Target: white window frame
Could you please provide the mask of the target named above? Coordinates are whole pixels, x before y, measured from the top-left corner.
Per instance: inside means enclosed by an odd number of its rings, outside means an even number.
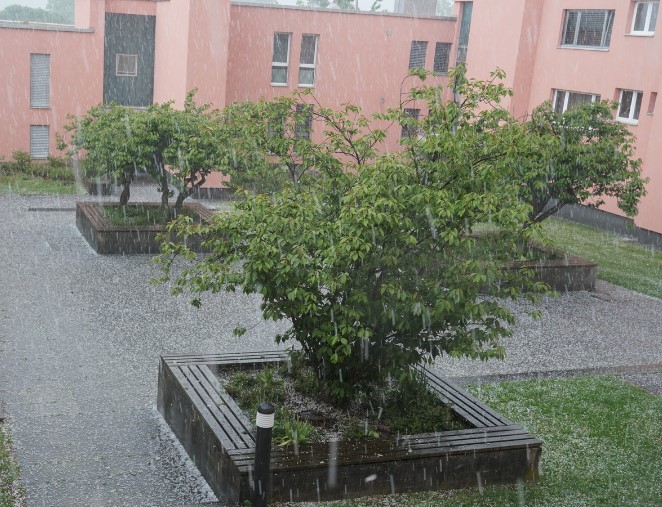
[[[641,113],[641,107],[643,100],[643,91],[626,89],[621,89],[619,96],[619,104],[617,112],[617,120],[623,123],[633,125],[637,125],[639,121],[639,117]],[[630,109],[627,117],[621,115],[621,105],[623,101],[623,97],[625,93],[632,93],[632,98],[630,104]],[[636,107],[639,102],[639,108]]]
[[[319,35],[315,34],[303,34],[301,41],[301,48],[300,57],[298,86],[301,87],[311,88],[315,86],[316,72],[315,72],[317,60],[317,53],[318,47]],[[305,37],[312,37],[314,40],[314,45],[313,64],[302,63],[301,59],[303,55],[303,42]],[[313,82],[310,84],[305,84],[301,82],[301,69],[309,70],[313,70]]]
[[[655,4],[658,8],[658,12],[656,14],[656,19],[659,14],[659,0],[652,1],[638,1],[634,4],[634,8],[632,12],[632,22],[631,35],[637,35],[650,36],[654,35],[656,20],[651,24],[651,20]],[[637,17],[637,12],[639,8],[646,8],[646,13],[643,30],[635,30],[635,24]]]
[[[565,113],[568,109],[568,105],[570,101],[570,96],[573,94],[580,95],[591,96],[591,102],[595,102],[596,100],[600,100],[600,95],[598,94],[572,91],[560,89],[554,89],[553,102],[553,110],[556,111],[560,93],[564,93],[562,109],[561,113]]]
[[[272,55],[271,83],[272,86],[287,86],[289,79],[289,62],[291,47],[292,34],[287,32],[275,32],[273,40]],[[273,61],[275,45],[276,45],[276,37],[279,35],[287,35],[287,41],[286,62],[281,62]],[[273,68],[285,69],[285,82],[273,82]]]
[[[608,50],[611,37],[611,33],[613,29],[613,23],[615,11],[611,9],[566,9],[564,13],[562,30],[561,47],[568,48],[591,49]],[[591,12],[604,12],[603,24],[601,37],[601,41],[599,45],[580,45],[577,43],[581,25],[582,15]],[[566,36],[568,31],[568,24],[570,13],[574,12],[578,14],[574,30],[574,39],[572,43],[565,43]]]
[[[136,77],[138,68],[138,54],[126,54],[116,53],[116,76],[123,77]],[[120,62],[124,57],[133,61],[133,69],[126,72],[120,69]]]

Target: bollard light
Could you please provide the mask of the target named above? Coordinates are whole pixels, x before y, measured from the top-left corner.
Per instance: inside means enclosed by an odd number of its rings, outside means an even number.
[[[269,403],[263,403],[258,406],[256,417],[256,444],[255,453],[254,478],[253,507],[266,507],[268,500],[268,493],[270,489],[270,458],[271,450],[272,430],[274,423],[274,418],[275,408]]]

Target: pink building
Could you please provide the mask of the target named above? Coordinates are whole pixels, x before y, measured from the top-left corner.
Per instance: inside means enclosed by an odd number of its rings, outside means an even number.
[[[399,106],[401,94],[414,79],[404,80],[409,68],[422,66],[439,74],[435,79],[444,82],[446,69],[465,59],[470,77],[485,78],[497,67],[504,69],[515,94],[508,105],[514,115],[524,116],[543,100],[552,100],[558,111],[597,97],[622,101],[617,117],[629,125],[638,137],[637,153],[644,161],[643,174],[650,178],[647,197],[642,201],[636,225],[662,234],[662,176],[655,166],[662,161],[662,145],[651,142],[662,128],[654,116],[662,53],[662,41],[654,36],[659,1],[575,0],[491,0],[455,1],[452,17],[413,17],[408,15],[316,9],[213,0],[76,0],[75,26],[0,21],[0,117],[0,154],[8,158],[15,149],[30,151],[36,159],[55,153],[55,132],[61,132],[68,114],[80,115],[93,105],[111,101],[138,107],[171,99],[180,105],[189,89],[198,88],[198,99],[220,108],[233,101],[286,95],[297,89],[311,88],[322,105],[334,108],[347,101],[359,104],[367,114]],[[387,149],[397,149],[398,133],[392,133]],[[412,0],[398,4],[403,12],[412,12]],[[431,12],[428,2],[415,12]],[[614,203],[607,203],[606,210],[618,213]]]

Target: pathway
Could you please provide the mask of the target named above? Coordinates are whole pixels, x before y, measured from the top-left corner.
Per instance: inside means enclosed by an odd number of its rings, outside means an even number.
[[[171,298],[166,287],[152,287],[146,281],[159,273],[149,256],[97,256],[76,230],[73,209],[76,198],[0,196],[0,400],[5,400],[12,421],[16,450],[30,506],[185,506],[214,501],[213,495],[183,452],[155,408],[158,359],[163,353],[236,351],[274,349],[273,337],[284,326],[260,321],[258,299],[240,294],[221,294],[206,300],[202,310],[193,309],[183,298]],[[594,367],[617,367],[654,383],[662,369],[662,301],[601,283],[597,294],[580,293],[543,301],[544,317],[537,322],[524,316],[516,335],[507,341],[508,360],[480,365],[469,361],[440,360],[436,367],[449,376],[488,380],[494,375],[520,375],[526,372]],[[247,319],[254,325],[242,338],[233,337],[231,329]],[[149,189],[135,188],[133,198],[141,199]],[[523,306],[513,305],[519,314]]]

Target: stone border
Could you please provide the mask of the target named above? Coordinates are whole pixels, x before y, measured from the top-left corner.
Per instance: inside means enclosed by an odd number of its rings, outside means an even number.
[[[561,256],[557,259],[530,261],[521,261],[515,262],[511,265],[511,269],[515,269],[528,268],[534,271],[534,280],[544,282],[552,289],[561,292],[586,291],[594,291],[597,272],[597,264],[591,261],[575,256],[560,252],[556,252]],[[542,250],[549,251],[547,248]]]
[[[542,442],[457,386],[426,370],[432,388],[442,400],[451,404],[456,414],[472,425],[472,429],[404,436],[397,439],[360,442],[342,441],[335,444],[302,444],[296,454],[292,448],[273,448],[271,460],[272,482],[271,500],[276,501],[325,501],[371,495],[482,486],[537,479]],[[253,425],[220,384],[213,371],[228,366],[254,368],[285,361],[287,356],[282,352],[255,352],[212,355],[163,355],[160,360],[157,407],[219,500],[236,504],[250,499],[255,440]]]
[[[158,234],[166,232],[165,227],[160,225],[124,227],[114,225],[106,219],[101,210],[102,207],[113,206],[118,207],[119,203],[97,202],[76,202],[76,226],[83,236],[98,254],[156,254],[160,252],[160,242],[156,239]],[[198,215],[200,221],[208,221],[213,216],[213,212],[200,203],[185,203],[184,206]],[[129,206],[135,206],[148,205],[158,207],[160,203],[130,203]],[[191,242],[189,246],[196,251],[200,250],[199,240]]]

